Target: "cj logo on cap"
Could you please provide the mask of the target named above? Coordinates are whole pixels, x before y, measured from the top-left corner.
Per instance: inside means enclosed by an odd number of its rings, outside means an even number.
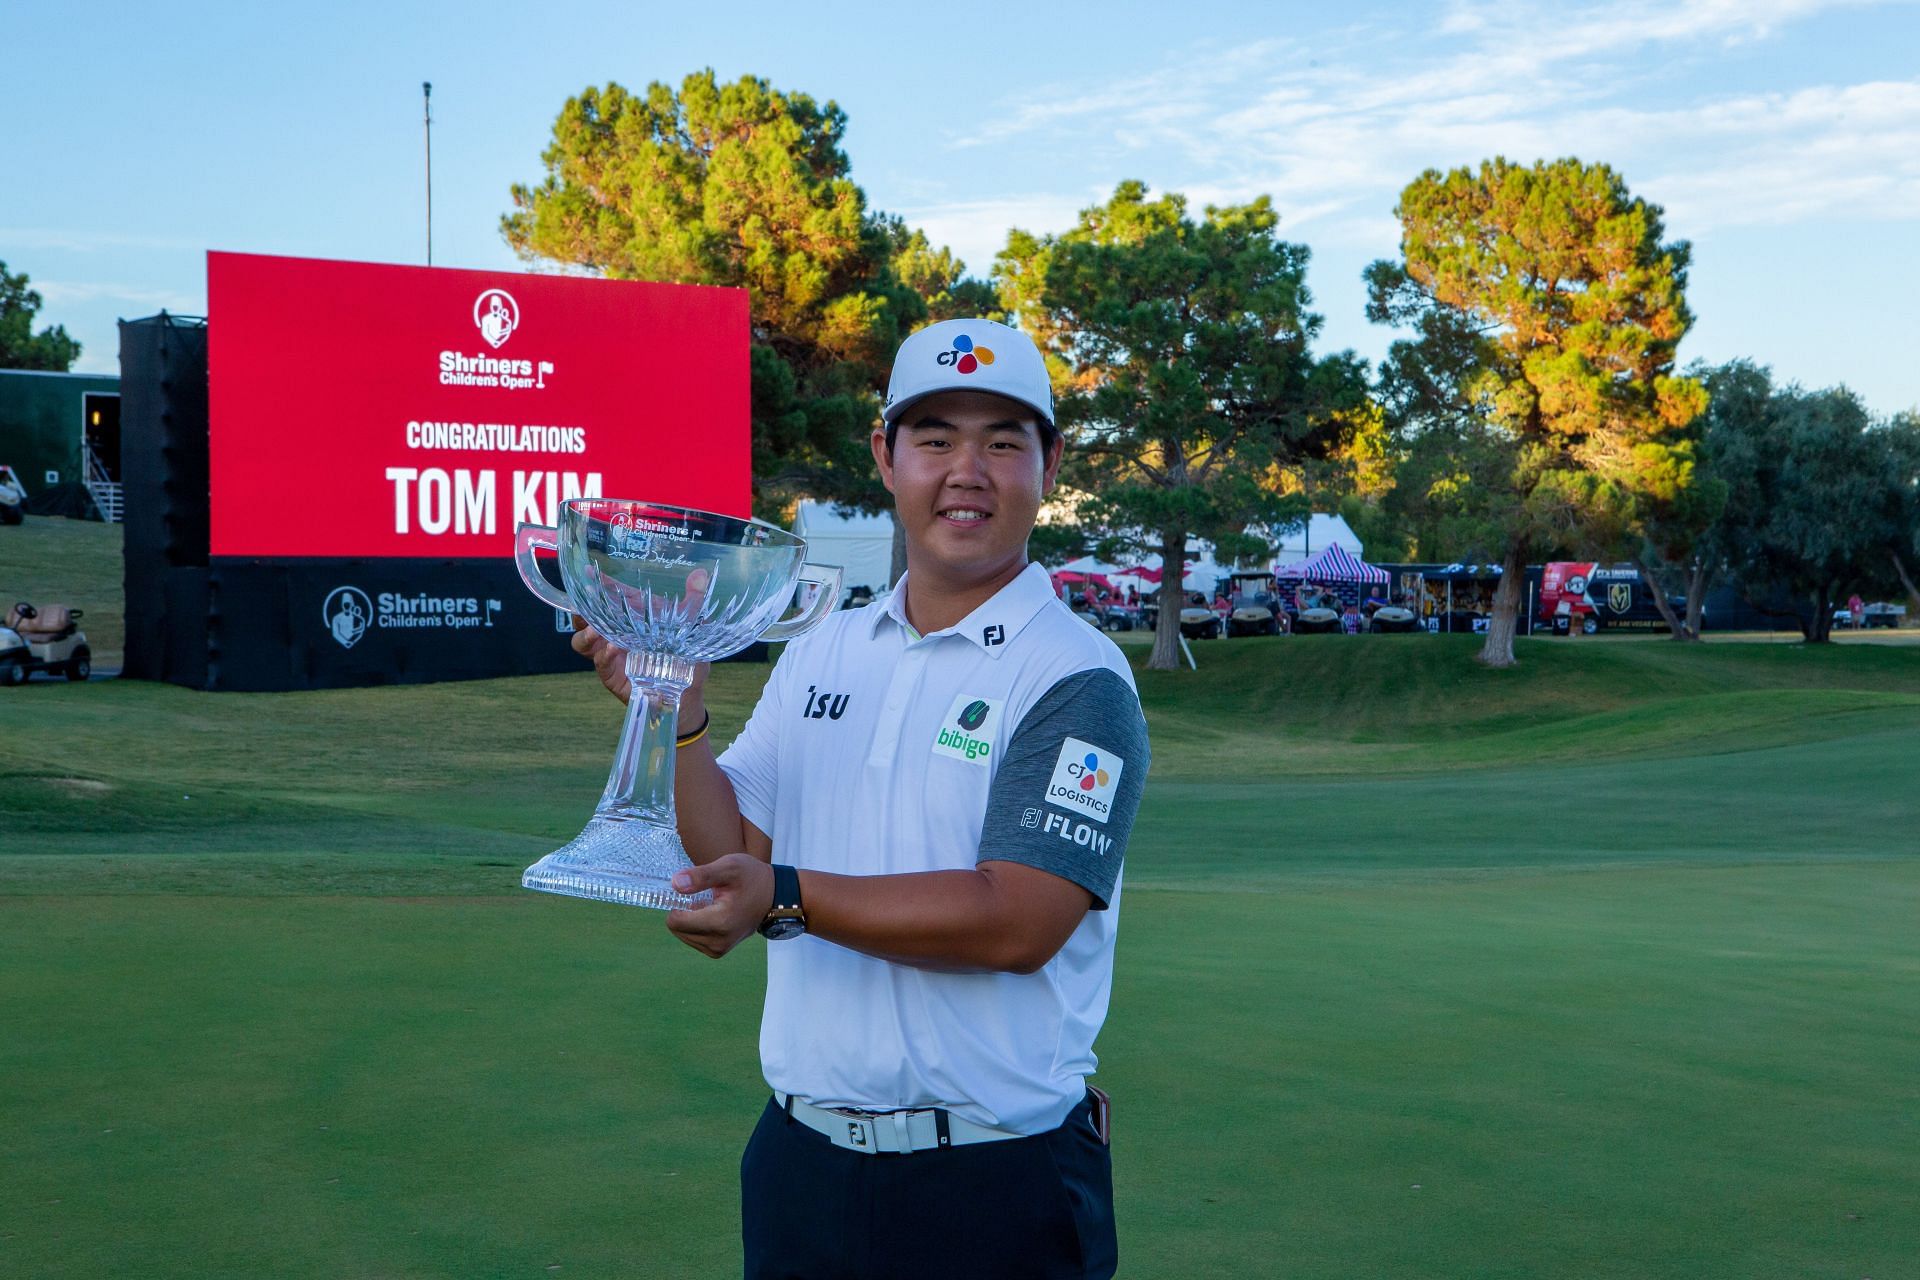
[[[1046,799],[1052,805],[1083,814],[1102,824],[1107,822],[1116,790],[1125,762],[1122,758],[1079,739],[1068,736],[1064,741],[1055,769],[1046,789]]]
[[[991,349],[983,346],[977,346],[969,336],[959,333],[953,338],[951,348],[937,354],[936,363],[943,366],[953,366],[961,374],[970,374],[980,366],[993,364],[995,357]]]

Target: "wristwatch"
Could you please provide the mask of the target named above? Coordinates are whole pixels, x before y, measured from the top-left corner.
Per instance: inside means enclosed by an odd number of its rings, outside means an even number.
[[[774,890],[773,903],[758,929],[759,933],[771,941],[784,940],[806,933],[806,916],[801,900],[800,884],[797,869],[789,865],[775,864],[771,867],[774,875]]]

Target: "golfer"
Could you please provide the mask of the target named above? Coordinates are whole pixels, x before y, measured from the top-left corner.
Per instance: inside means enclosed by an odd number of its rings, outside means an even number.
[[[783,652],[743,733],[716,758],[705,734],[704,667],[683,699],[675,788],[681,838],[698,866],[676,879],[681,891],[713,890],[712,904],[668,914],[669,929],[703,953],[719,958],[757,930],[770,939],[760,1053],[771,1096],[741,1160],[745,1273],[750,1277],[967,1277],[1110,1277],[1117,1267],[1105,1096],[1087,1084],[1109,999],[1123,860],[1149,762],[1146,727],[1127,664],[1114,645],[1055,598],[1046,571],[1027,560],[1027,540],[1062,459],[1045,365],[1030,339],[998,323],[963,319],[928,326],[899,348],[872,448],[905,534],[908,570],[888,600],[837,614]],[[574,638],[616,694],[626,692],[620,653],[588,629]]]

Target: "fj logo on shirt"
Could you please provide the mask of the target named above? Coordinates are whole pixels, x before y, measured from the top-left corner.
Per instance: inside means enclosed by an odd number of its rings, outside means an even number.
[[[941,723],[933,749],[934,753],[946,755],[982,766],[987,765],[994,747],[1000,716],[998,700],[962,695],[955,700]]]
[[[983,632],[983,644],[987,647],[994,647],[1005,643],[1005,630],[1003,624],[993,624],[986,627]]]
[[[1125,763],[1122,758],[1076,738],[1067,737],[1046,790],[1046,800],[1057,807],[1083,814],[1102,824],[1108,821],[1115,792]]]

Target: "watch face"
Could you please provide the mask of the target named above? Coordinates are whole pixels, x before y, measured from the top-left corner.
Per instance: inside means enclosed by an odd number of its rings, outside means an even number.
[[[760,931],[769,941],[777,941],[799,936],[805,932],[805,925],[803,920],[791,917],[783,917],[765,923]]]

